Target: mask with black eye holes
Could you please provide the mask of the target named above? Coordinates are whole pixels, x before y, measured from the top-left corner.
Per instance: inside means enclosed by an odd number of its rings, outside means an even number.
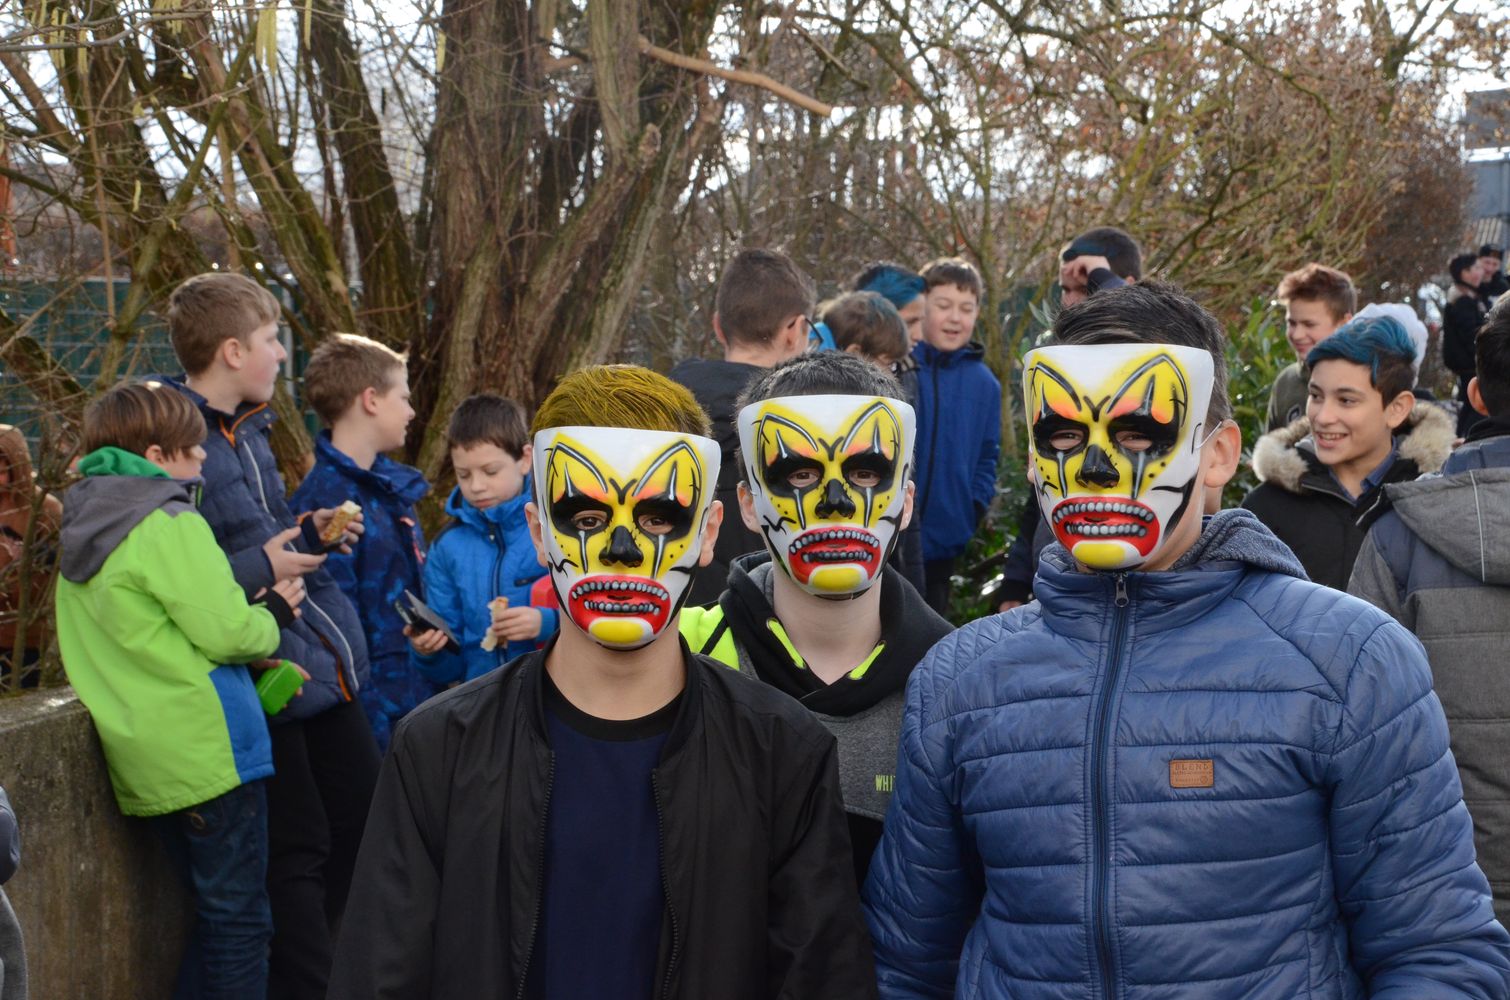
[[[612,649],[634,649],[648,644],[664,631],[686,599],[692,575],[697,568],[720,461],[719,445],[707,437],[665,432],[592,427],[562,427],[540,431],[533,440],[536,459],[535,499],[553,586],[568,619],[597,643]]]
[[[1023,384],[1040,507],[1057,540],[1082,564],[1097,570],[1130,570],[1154,558],[1196,494],[1201,448],[1207,438],[1206,414],[1213,389],[1213,362],[1206,350],[1165,344],[1109,344],[1042,347],[1024,358]]]
[[[737,415],[743,470],[765,542],[774,560],[800,588],[819,596],[840,597],[862,593],[876,582],[897,540],[912,467],[915,415],[908,403],[886,397],[835,394],[779,397],[748,404]]]

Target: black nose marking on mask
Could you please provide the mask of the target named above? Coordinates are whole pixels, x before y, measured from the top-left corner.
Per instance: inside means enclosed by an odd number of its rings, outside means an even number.
[[[643,554],[635,543],[633,537],[627,528],[618,525],[611,533],[609,545],[602,558],[604,562],[615,562],[625,566],[639,566],[643,561]]]
[[[1087,448],[1081,468],[1076,478],[1081,485],[1109,488],[1118,484],[1120,476],[1107,453],[1097,445],[1092,445]]]
[[[837,479],[831,479],[826,485],[823,498],[815,505],[815,512],[818,517],[829,517],[837,514],[842,517],[852,517],[856,511],[856,506],[847,495],[841,482]]]

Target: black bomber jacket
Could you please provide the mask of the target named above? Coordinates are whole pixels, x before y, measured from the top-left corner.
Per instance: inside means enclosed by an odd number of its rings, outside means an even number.
[[[663,877],[669,904],[663,914],[656,997],[692,1000],[758,998],[861,1000],[877,996],[873,960],[853,874],[833,736],[797,702],[773,689],[682,648],[688,673],[686,689],[653,778],[661,835]],[[430,700],[399,724],[379,778],[339,939],[329,1000],[523,997],[541,909],[545,820],[554,775],[539,681],[547,651],[539,651]],[[583,960],[590,960],[591,942],[582,942]]]

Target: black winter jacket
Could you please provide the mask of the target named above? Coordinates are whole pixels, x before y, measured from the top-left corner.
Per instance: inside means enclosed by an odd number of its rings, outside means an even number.
[[[868,998],[876,996],[873,963],[851,866],[832,735],[793,699],[682,648],[688,669],[686,690],[653,778],[661,830],[662,872],[668,903],[662,925],[656,997],[736,1000],[743,998]],[[431,700],[401,722],[381,771],[338,944],[329,1000],[522,997],[540,916],[545,820],[552,790],[553,756],[547,741],[540,678],[547,651],[538,651]]]
[[[1283,429],[1263,436],[1253,450],[1253,469],[1262,482],[1245,497],[1241,506],[1252,512],[1295,553],[1312,581],[1345,592],[1353,566],[1367,533],[1366,515],[1379,499],[1384,485],[1413,480],[1423,473],[1438,471],[1451,451],[1454,427],[1445,412],[1434,404],[1418,402],[1396,435],[1397,457],[1380,486],[1352,502],[1309,447],[1300,445],[1310,434],[1309,418],[1302,418]]]
[[[761,536],[745,527],[739,515],[737,484],[743,478],[738,459],[737,398],[764,370],[757,366],[718,359],[687,359],[674,366],[668,377],[689,389],[710,418],[713,437],[720,445],[721,465],[715,495],[724,505],[724,519],[715,543],[713,562],[693,576],[687,603],[691,606],[710,604],[722,593],[731,562],[738,556],[765,548]]]

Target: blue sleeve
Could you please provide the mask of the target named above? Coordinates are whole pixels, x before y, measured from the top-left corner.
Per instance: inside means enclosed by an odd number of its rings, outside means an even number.
[[[270,587],[276,582],[268,555],[261,545],[259,545],[228,554],[234,577],[249,598],[266,588]]]
[[[943,723],[928,724],[934,701],[935,672],[959,655],[959,632],[942,640],[921,662],[909,680],[898,757],[895,792],[887,812],[883,832],[865,884],[864,903],[873,941],[881,998],[953,997],[963,942],[980,907],[985,889],[948,786],[949,756]]]
[[[460,641],[465,641],[464,624],[459,590],[446,555],[449,548],[439,538],[430,548],[423,572],[424,593],[423,598],[426,604],[451,626]],[[462,654],[444,649],[431,656],[421,656],[410,646],[411,661],[419,672],[432,681],[446,685],[465,678],[465,665]]]
[[[537,607],[541,615],[541,629],[537,641],[542,643],[555,635],[559,628],[559,608]]]
[[[986,406],[980,416],[985,425],[972,476],[971,495],[977,517],[982,516],[995,497],[997,485],[997,463],[1000,449],[1001,427],[1001,388],[994,376],[989,376],[989,392],[985,400]]]
[[[1510,935],[1495,921],[1488,882],[1475,861],[1472,825],[1449,746],[1446,719],[1432,688],[1430,669],[1421,645],[1396,622],[1380,624],[1363,645],[1345,686],[1343,719],[1327,764],[1327,781],[1332,793],[1329,838],[1338,904],[1349,929],[1351,961],[1372,998],[1443,997],[1504,998],[1510,990]]]

